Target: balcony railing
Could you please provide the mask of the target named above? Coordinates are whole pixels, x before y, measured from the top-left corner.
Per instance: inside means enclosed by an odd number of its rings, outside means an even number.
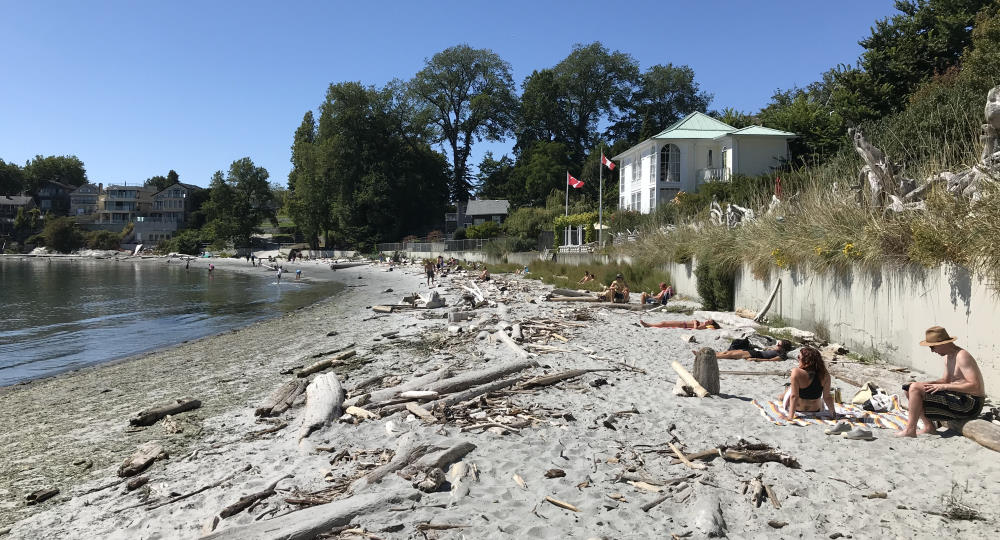
[[[722,168],[704,168],[696,171],[696,176],[698,183],[717,181],[724,182],[729,180],[729,174],[728,169]]]

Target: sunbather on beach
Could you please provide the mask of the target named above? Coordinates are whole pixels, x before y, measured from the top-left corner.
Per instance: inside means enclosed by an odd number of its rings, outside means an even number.
[[[619,273],[616,278],[605,290],[598,294],[598,298],[611,302],[618,303],[628,303],[629,301],[630,292],[627,284],[624,279],[623,275]]]
[[[985,390],[982,376],[976,361],[969,352],[953,343],[957,339],[951,337],[943,327],[935,326],[926,330],[925,339],[920,345],[930,347],[931,351],[945,358],[945,374],[935,381],[914,382],[903,386],[908,393],[909,409],[908,423],[905,428],[897,433],[898,436],[915,437],[919,434],[932,433],[937,430],[933,420],[966,420],[978,417],[984,404]],[[918,419],[924,422],[924,427],[917,432]]]
[[[477,281],[483,282],[484,281],[489,281],[491,277],[487,267],[485,266],[484,266],[482,271],[479,276],[478,275]]]
[[[590,271],[585,270],[585,274],[584,275],[578,282],[580,284],[586,283],[595,279],[593,275],[588,272]]]
[[[719,329],[720,325],[715,320],[711,319],[704,321],[691,320],[689,321],[663,321],[651,323],[648,323],[640,319],[640,324],[645,327],[662,328],[668,328],[691,329],[699,330],[710,329]]]
[[[659,293],[650,293],[642,292],[640,304],[658,304],[665,305],[672,295],[672,288],[662,281],[659,285]]]
[[[729,350],[718,352],[716,356],[719,359],[744,359],[754,361],[782,361],[792,348],[791,342],[784,340],[779,340],[774,346],[764,349],[754,347],[747,339],[734,339],[731,344]]]
[[[815,348],[805,347],[799,352],[799,366],[792,369],[790,376],[790,387],[783,397],[783,405],[787,414],[782,416],[783,419],[790,420],[795,418],[797,412],[822,412],[824,401],[826,405],[826,414],[835,419],[837,416],[834,401],[830,391],[831,383],[831,377],[820,354]]]

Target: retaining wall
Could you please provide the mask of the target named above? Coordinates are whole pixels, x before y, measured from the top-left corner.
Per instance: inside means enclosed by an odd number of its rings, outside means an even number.
[[[747,266],[737,275],[735,285],[735,305],[753,310],[761,310],[779,279],[782,285],[767,315],[781,317],[790,325],[806,330],[827,332],[831,341],[841,343],[851,350],[930,373],[935,378],[944,372],[943,358],[919,345],[927,328],[936,325],[944,326],[954,338],[976,358],[982,371],[988,394],[1000,396],[1000,294],[990,290],[984,282],[956,265],[933,268],[889,269],[873,272],[856,269],[840,273],[817,273],[793,269],[774,269],[767,279],[756,279]],[[695,263],[679,264],[662,264],[661,269],[670,273],[676,292],[697,298],[697,279],[694,274]],[[582,265],[615,261],[630,264],[630,258],[584,253],[559,253],[556,258],[561,264]],[[482,252],[449,252],[446,256],[487,263],[505,262],[489,258]],[[507,254],[506,262],[529,265],[541,256],[536,252]],[[435,258],[439,253],[415,254],[411,256]]]

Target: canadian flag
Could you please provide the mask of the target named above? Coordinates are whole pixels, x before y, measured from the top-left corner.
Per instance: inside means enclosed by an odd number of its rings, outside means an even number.
[[[585,183],[577,179],[572,176],[567,172],[567,179],[568,185],[574,188],[582,188]]]
[[[616,166],[614,162],[606,158],[602,152],[601,157],[601,161],[602,165],[607,166],[610,170],[614,170]]]

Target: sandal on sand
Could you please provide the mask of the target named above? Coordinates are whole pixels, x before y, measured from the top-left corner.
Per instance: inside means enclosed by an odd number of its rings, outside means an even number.
[[[848,432],[843,434],[843,437],[847,439],[858,440],[864,440],[868,441],[876,439],[875,438],[870,430],[863,428],[859,427],[855,428]]]
[[[846,421],[839,421],[836,425],[829,429],[825,430],[825,434],[830,435],[839,435],[851,431],[852,429],[851,425]]]

